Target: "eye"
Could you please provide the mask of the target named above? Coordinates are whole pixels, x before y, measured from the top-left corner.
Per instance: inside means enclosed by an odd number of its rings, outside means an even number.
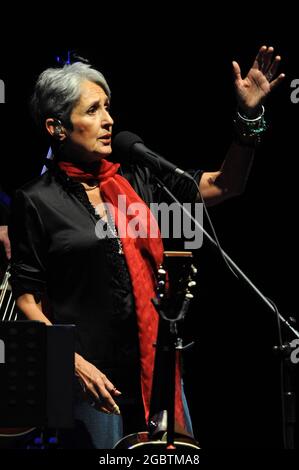
[[[95,106],[95,105],[91,107],[90,107],[87,112],[89,114],[93,114],[97,111],[98,107],[99,106]]]

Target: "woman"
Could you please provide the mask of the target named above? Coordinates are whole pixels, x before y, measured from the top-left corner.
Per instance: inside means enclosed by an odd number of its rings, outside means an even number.
[[[62,434],[61,442],[64,447],[109,448],[124,434],[143,430],[148,417],[154,355],[153,343],[157,333],[157,323],[151,299],[155,292],[155,276],[157,267],[162,260],[163,246],[161,238],[119,236],[121,211],[117,206],[117,196],[125,195],[128,203],[148,204],[161,198],[160,190],[153,185],[150,171],[134,165],[122,166],[109,162],[113,121],[109,113],[110,92],[107,82],[101,73],[82,63],[76,63],[59,69],[46,69],[38,79],[32,101],[34,115],[41,128],[51,136],[55,158],[46,173],[17,191],[13,206],[11,231],[12,251],[12,284],[18,306],[30,320],[60,323],[72,323],[76,325],[75,371],[78,379],[75,409],[76,430]],[[281,81],[282,75],[273,80],[280,57],[272,59],[273,49],[263,46],[247,76],[243,81],[237,62],[233,63],[239,110],[236,125],[236,139],[229,150],[222,168],[217,172],[199,172],[195,174],[202,196],[212,204],[243,191],[251,164],[257,139],[264,129],[261,103],[273,87]],[[177,175],[168,175],[163,178],[181,201],[195,201],[198,195],[195,185],[190,182],[181,182]],[[186,412],[183,408],[184,397],[177,391],[177,407],[182,423],[186,425]],[[154,221],[149,209],[137,220],[141,226]],[[44,312],[39,301],[46,294],[49,300],[50,311]],[[107,238],[98,237],[95,228],[99,223],[107,233]],[[107,201],[116,211],[112,214],[102,203]],[[131,218],[125,213],[125,224]]]

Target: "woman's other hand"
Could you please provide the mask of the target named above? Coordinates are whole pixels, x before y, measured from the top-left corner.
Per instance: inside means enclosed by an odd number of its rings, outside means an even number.
[[[75,356],[75,372],[80,382],[87,401],[94,407],[100,411],[110,414],[111,413],[120,414],[120,410],[114,399],[115,398],[121,395],[121,393],[103,373],[92,364],[76,353]]]

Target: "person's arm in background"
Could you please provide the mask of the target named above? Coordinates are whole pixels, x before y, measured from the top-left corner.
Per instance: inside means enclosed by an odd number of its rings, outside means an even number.
[[[10,260],[11,256],[11,252],[10,241],[8,235],[8,226],[6,225],[0,225],[0,244],[2,244],[4,248],[7,260]]]
[[[0,243],[3,247],[5,252],[5,256],[8,261],[11,257],[11,249],[10,242],[8,234],[8,227],[10,198],[2,189],[0,185]]]
[[[242,79],[240,67],[236,61],[232,63],[233,67],[234,81],[238,107],[237,117],[235,122],[236,138],[232,143],[228,151],[224,161],[219,171],[213,172],[204,172],[200,180],[199,189],[202,196],[209,205],[216,204],[226,199],[240,194],[244,191],[252,164],[255,152],[255,147],[260,134],[265,128],[265,123],[263,117],[264,110],[262,105],[269,94],[284,79],[285,75],[281,74],[275,78],[278,66],[281,59],[280,56],[276,56],[273,61],[273,47],[262,46],[259,51],[255,59],[253,64],[246,77]]]

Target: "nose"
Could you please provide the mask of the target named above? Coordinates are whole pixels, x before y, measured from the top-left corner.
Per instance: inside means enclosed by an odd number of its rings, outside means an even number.
[[[106,110],[105,113],[104,122],[110,124],[108,125],[113,125],[114,123],[114,121],[111,116],[108,110]]]

